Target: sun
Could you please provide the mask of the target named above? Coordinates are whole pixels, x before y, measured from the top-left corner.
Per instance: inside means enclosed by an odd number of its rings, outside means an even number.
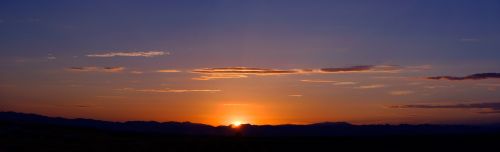
[[[242,122],[240,121],[234,121],[231,123],[231,127],[235,128],[239,128],[241,126]]]

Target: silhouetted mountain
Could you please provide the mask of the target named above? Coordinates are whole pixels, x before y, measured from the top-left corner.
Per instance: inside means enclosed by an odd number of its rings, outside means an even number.
[[[76,119],[54,118],[33,114],[29,114],[10,112],[0,112],[0,121],[14,123],[22,123],[39,124],[89,128],[114,131],[141,132],[157,133],[175,135],[207,135],[230,136],[236,134],[246,136],[376,136],[399,135],[435,135],[458,134],[483,134],[500,133],[500,126],[496,125],[475,126],[457,125],[408,125],[404,124],[400,125],[353,125],[346,122],[326,122],[307,125],[257,125],[243,124],[237,129],[227,126],[220,126],[216,127],[208,125],[188,122],[169,122],[139,121],[117,122],[112,122],[88,119]]]
[[[256,151],[351,151],[359,150],[366,151],[380,150],[385,151],[486,151],[497,148],[500,138],[499,125],[470,126],[460,125],[354,125],[343,122],[328,122],[305,125],[256,125],[244,124],[236,129],[229,126],[220,126],[216,127],[207,125],[187,122],[166,122],[162,123],[146,121],[111,122],[87,119],[75,119],[55,118],[32,114],[27,114],[11,112],[0,112],[0,152],[7,151],[80,151],[84,152],[95,151],[118,151],[122,152],[131,151]]]

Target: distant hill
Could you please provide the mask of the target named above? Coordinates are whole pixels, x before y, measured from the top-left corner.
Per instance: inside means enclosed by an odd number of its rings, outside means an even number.
[[[106,151],[133,152],[156,151],[160,152],[171,151],[229,151],[233,152],[242,151],[340,151],[458,151],[490,151],[497,148],[500,141],[499,125],[474,126],[456,125],[354,125],[343,122],[328,122],[305,125],[242,125],[237,129],[226,126],[220,126],[216,127],[208,125],[186,122],[149,122],[144,121],[112,122],[87,119],[71,119],[48,117],[39,115],[10,112],[0,112],[0,152],[25,151],[70,152],[85,152]]]
[[[48,117],[40,115],[11,112],[0,112],[0,121],[2,124],[17,125],[38,125],[64,127],[69,127],[95,129],[105,131],[148,133],[155,133],[173,135],[198,135],[203,136],[207,135],[220,136],[231,136],[235,135],[242,136],[277,136],[275,137],[292,136],[314,136],[318,137],[337,136],[380,136],[403,135],[452,135],[483,134],[500,134],[500,125],[486,125],[482,126],[462,125],[408,125],[404,124],[400,125],[354,125],[344,122],[327,122],[305,125],[258,125],[242,124],[239,128],[235,129],[230,126],[212,126],[203,124],[187,122],[165,122],[143,121],[113,122],[88,119],[70,119],[55,117]]]

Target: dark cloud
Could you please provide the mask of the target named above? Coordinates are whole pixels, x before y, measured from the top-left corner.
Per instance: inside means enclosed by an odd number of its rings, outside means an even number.
[[[326,72],[353,72],[366,71],[370,70],[375,67],[372,65],[361,65],[359,66],[346,67],[336,68],[322,68],[321,71]]]
[[[71,67],[67,69],[68,71],[77,72],[120,72],[124,70],[126,68],[122,67]]]
[[[111,52],[99,54],[88,54],[87,57],[152,57],[165,55],[169,55],[171,53],[163,51],[151,50],[153,51],[148,51],[130,52],[125,52],[127,51],[119,52]]]
[[[334,68],[324,68],[320,69],[321,72],[326,73],[344,73],[363,72],[371,72],[382,73],[387,72],[394,73],[399,72],[403,70],[416,70],[422,68],[421,66],[411,67],[404,67],[396,65],[359,65],[357,66],[346,67]]]
[[[75,105],[75,107],[82,108],[90,108],[92,106],[86,105]]]
[[[494,78],[500,78],[500,73],[477,73],[479,74],[474,74],[462,77],[450,76],[443,76],[427,77],[427,79],[440,80],[442,79],[447,80],[478,80]]]
[[[391,106],[391,108],[409,108],[428,109],[483,109],[487,111],[480,111],[477,113],[486,113],[484,114],[491,113],[500,113],[500,102],[490,102],[488,103],[478,103],[462,104],[458,104],[438,105],[427,105],[423,104],[417,105],[405,105]]]

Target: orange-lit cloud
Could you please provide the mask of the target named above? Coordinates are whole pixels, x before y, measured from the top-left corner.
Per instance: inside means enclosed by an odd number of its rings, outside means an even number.
[[[202,89],[138,89],[134,91],[144,92],[159,93],[178,93],[195,92],[212,92],[210,93],[216,92],[220,92],[221,90]]]
[[[312,80],[306,79],[304,80],[300,80],[301,82],[312,83],[330,83],[334,85],[352,85],[357,84],[357,82],[347,81],[341,81],[325,80]]]
[[[195,80],[205,80],[218,79],[239,78],[245,78],[249,76],[247,75],[273,75],[292,74],[300,72],[296,70],[287,70],[269,69],[261,68],[241,67],[226,67],[222,68],[212,68],[196,69],[191,72],[195,73],[202,74],[205,74],[197,78],[192,78]]]
[[[209,74],[247,74],[264,75],[283,74],[288,74],[297,73],[300,71],[294,70],[286,70],[270,69],[262,68],[242,67],[224,67],[222,68],[211,68],[197,69],[193,70],[194,73]]]
[[[355,88],[362,89],[371,89],[382,88],[386,86],[382,84],[373,84],[371,85],[365,85],[357,87]]]
[[[393,65],[364,65],[362,66],[357,66],[334,68],[308,69],[285,69],[287,70],[279,69],[260,68],[248,67],[232,67],[212,68],[208,68],[198,69],[192,70],[192,73],[202,74],[202,76],[192,79],[199,80],[223,79],[230,78],[246,78],[250,75],[268,76],[275,75],[281,75],[304,74],[325,74],[332,73],[330,74],[345,73],[396,73],[404,71],[417,71],[430,68],[430,66],[411,66],[405,67]],[[323,83],[334,82],[336,81],[322,80],[305,80],[302,82],[314,82]]]
[[[353,85],[358,83],[356,82],[346,81],[344,82],[336,82],[332,84],[334,85]]]
[[[154,51],[148,51],[130,52],[124,52],[126,51],[120,52],[111,52],[99,54],[89,54],[85,56],[90,57],[151,57],[158,56],[167,55],[171,54],[169,52],[153,50]]]
[[[487,102],[485,103],[476,103],[458,104],[438,105],[419,104],[417,105],[404,105],[390,106],[390,108],[410,108],[429,109],[485,109],[488,111],[480,111],[477,113],[500,113],[500,102]]]
[[[162,73],[175,73],[182,72],[180,70],[170,69],[161,69],[163,70],[158,70],[155,72]]]
[[[196,80],[205,80],[220,79],[224,79],[241,78],[245,78],[249,77],[247,75],[239,74],[211,74],[207,75],[203,75],[199,77],[193,78],[191,79]]]
[[[329,80],[300,80],[301,82],[316,83],[332,83],[337,81]]]
[[[76,72],[112,72],[110,73],[116,72],[120,72],[124,70],[126,68],[122,67],[71,67],[66,69],[69,71]]]
[[[302,97],[304,95],[298,94],[291,94],[293,95],[289,95],[287,96],[294,97]]]

